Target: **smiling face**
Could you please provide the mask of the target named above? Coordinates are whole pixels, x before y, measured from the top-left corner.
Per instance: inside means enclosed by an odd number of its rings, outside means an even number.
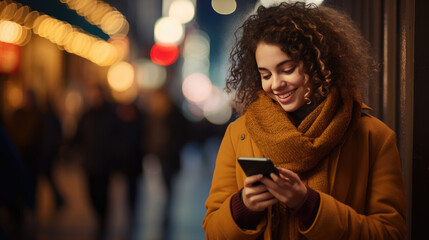
[[[281,49],[278,45],[268,44],[264,42],[260,42],[257,46],[255,56],[259,72],[261,76],[262,88],[272,99],[279,103],[282,108],[287,112],[294,112],[306,103],[305,94],[307,91],[307,87],[305,84],[305,77],[301,70],[302,66],[285,53]]]

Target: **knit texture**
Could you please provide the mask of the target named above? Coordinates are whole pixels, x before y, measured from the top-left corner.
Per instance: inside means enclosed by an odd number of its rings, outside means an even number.
[[[270,158],[276,166],[289,169],[297,173],[306,184],[316,190],[327,193],[329,188],[328,183],[328,161],[330,152],[347,138],[354,129],[361,114],[361,98],[359,93],[351,90],[332,87],[326,99],[321,103],[296,127],[291,118],[278,103],[273,101],[265,92],[261,91],[257,100],[249,106],[245,114],[246,118],[246,127],[265,157]],[[272,209],[281,213],[273,222],[273,237],[275,237],[275,228],[282,222],[289,222],[288,228],[296,230],[289,231],[291,239],[298,239],[298,223],[297,219],[284,204],[275,204]],[[286,226],[282,225],[283,231]]]

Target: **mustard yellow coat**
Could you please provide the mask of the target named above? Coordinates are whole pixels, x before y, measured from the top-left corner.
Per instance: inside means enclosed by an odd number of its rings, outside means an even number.
[[[309,240],[345,239],[343,240],[360,239],[405,239],[406,231],[405,215],[406,205],[406,199],[401,170],[401,165],[396,143],[396,134],[379,120],[364,113],[359,121],[357,129],[342,146],[337,147],[331,152],[329,160],[329,193],[320,193],[320,205],[314,222],[311,227],[305,230],[297,230]],[[263,156],[245,127],[246,114],[229,125],[222,141],[217,158],[210,192],[205,204],[207,211],[203,222],[203,226],[207,239],[254,239],[263,233],[265,239],[271,239],[271,224],[272,214],[270,208],[265,218],[259,224],[256,230],[241,229],[232,218],[230,199],[243,185],[245,175],[237,161],[238,156]]]

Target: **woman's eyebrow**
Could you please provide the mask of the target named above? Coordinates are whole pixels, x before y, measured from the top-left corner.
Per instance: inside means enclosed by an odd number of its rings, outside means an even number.
[[[276,68],[278,68],[287,63],[295,61],[291,59],[286,59],[288,60],[285,60],[281,62],[276,65]],[[258,70],[261,71],[268,71],[268,69],[262,67],[258,67]]]
[[[285,60],[281,62],[276,65],[277,68],[280,67],[285,64],[290,62],[294,62],[293,61],[292,59],[288,59],[286,60]]]

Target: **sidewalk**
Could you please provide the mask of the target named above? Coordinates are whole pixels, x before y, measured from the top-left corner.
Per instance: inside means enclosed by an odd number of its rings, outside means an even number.
[[[161,178],[159,164],[156,160],[145,159],[144,175],[140,182],[137,203],[137,212],[134,226],[130,226],[126,204],[126,194],[127,188],[121,175],[116,175],[111,178],[110,191],[109,226],[108,240],[123,240],[127,239],[150,240],[161,240],[161,233],[167,233],[168,237],[163,239],[180,240],[199,240],[205,238],[201,223],[205,213],[204,203],[209,191],[212,176],[213,151],[210,152],[209,161],[203,161],[200,149],[190,146],[184,153],[184,159],[181,171],[176,178],[173,191],[170,226],[166,231],[162,226],[162,211],[165,201],[165,191]],[[38,240],[95,240],[95,235],[97,224],[93,209],[90,205],[87,192],[87,188],[82,169],[76,164],[62,164],[55,166],[54,176],[64,197],[66,202],[61,209],[55,212],[53,196],[46,180],[42,179],[39,181],[37,198],[38,202],[37,212],[38,226]],[[131,238],[126,237],[132,232]]]

